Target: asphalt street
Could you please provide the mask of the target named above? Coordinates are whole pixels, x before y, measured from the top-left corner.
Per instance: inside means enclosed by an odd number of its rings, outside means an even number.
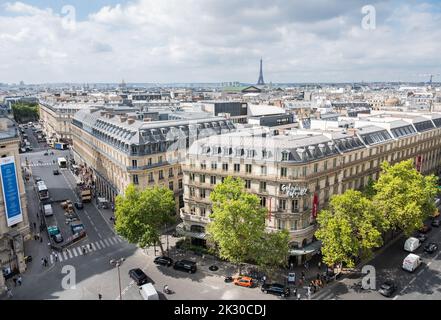
[[[388,247],[367,264],[375,267],[376,277],[376,290],[361,290],[353,287],[354,283],[359,282],[364,274],[355,274],[324,289],[314,295],[314,299],[323,300],[333,299],[338,300],[371,300],[382,299],[405,300],[409,299],[424,300],[437,300],[441,299],[441,260],[440,251],[430,254],[424,252],[423,247],[425,243],[434,242],[441,245],[441,230],[437,227],[428,233],[428,239],[414,253],[422,257],[423,263],[412,273],[402,270],[402,264],[404,259],[409,253],[403,250],[406,238],[402,236],[398,240]],[[390,279],[395,282],[398,288],[394,295],[390,298],[384,297],[377,291],[383,282]]]
[[[153,264],[155,253],[153,248],[143,249],[128,243],[116,235],[108,213],[99,210],[93,202],[85,205],[84,210],[76,210],[85,226],[87,237],[63,252],[52,255],[46,235],[42,234],[44,241],[31,240],[25,243],[25,254],[33,256],[33,261],[28,264],[28,270],[24,273],[22,286],[13,287],[13,299],[84,299],[91,300],[98,299],[98,294],[102,294],[103,299],[116,300],[141,300],[137,285],[127,274],[131,268],[141,268],[148,276],[159,293],[162,289],[166,283],[175,293],[171,295],[160,294],[161,299],[219,300],[235,299],[252,300],[281,299],[275,296],[263,294],[258,287],[251,289],[236,286],[230,283],[224,283],[224,273],[209,271],[210,262],[198,262],[198,270],[195,275]],[[38,176],[46,182],[52,200],[76,200],[75,179],[71,171],[67,169],[60,169],[61,175],[53,175],[53,169],[59,166],[52,161],[61,156],[67,157],[69,151],[52,150],[54,155],[43,156],[46,147],[39,145],[32,137],[32,133],[28,129],[29,140],[33,145],[34,151],[21,154],[22,163],[26,164],[27,158],[33,177],[26,185],[30,222],[36,222],[39,202],[34,189],[34,177]],[[118,269],[109,263],[111,259],[125,259],[120,268],[121,296],[119,290]],[[175,259],[194,258],[172,251],[171,257]],[[40,263],[43,257],[48,258],[49,265],[45,267]],[[170,249],[178,238],[169,237]],[[82,247],[90,244],[91,249],[83,252]],[[57,221],[61,223],[64,217],[58,217]],[[165,235],[162,242],[166,244]],[[66,279],[75,273],[73,278]]]

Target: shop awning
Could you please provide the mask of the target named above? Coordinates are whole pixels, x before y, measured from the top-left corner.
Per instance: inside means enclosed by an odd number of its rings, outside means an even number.
[[[319,251],[322,245],[321,241],[315,241],[311,243],[302,248],[296,249],[292,249],[290,250],[290,254],[294,256],[300,256],[314,253],[315,252]]]

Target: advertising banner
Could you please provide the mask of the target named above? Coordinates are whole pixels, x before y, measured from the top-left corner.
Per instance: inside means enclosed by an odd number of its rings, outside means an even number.
[[[317,193],[314,193],[313,201],[312,212],[312,219],[316,220],[315,219],[317,218],[318,204],[319,201]]]
[[[8,228],[9,227],[23,221],[19,189],[17,178],[17,174],[14,159],[14,157],[6,157],[4,158],[0,158],[0,174],[2,186],[3,195],[5,210],[7,221]]]

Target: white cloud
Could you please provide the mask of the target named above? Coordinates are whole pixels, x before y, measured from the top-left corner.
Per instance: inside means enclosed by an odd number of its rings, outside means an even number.
[[[428,4],[414,5],[372,1],[377,10],[377,30],[361,30],[361,8],[365,1],[308,2],[298,1],[268,1],[196,0],[139,0],[122,5],[105,6],[82,21],[77,21],[73,30],[63,26],[63,14],[47,9],[41,9],[21,2],[7,3],[3,8],[12,15],[0,16],[0,60],[2,64],[2,82],[16,82],[23,79],[27,82],[117,82],[121,79],[132,82],[217,82],[234,80],[256,82],[258,73],[258,59],[263,56],[265,81],[284,82],[397,80],[417,79],[413,75],[436,71],[441,44],[441,13]]]

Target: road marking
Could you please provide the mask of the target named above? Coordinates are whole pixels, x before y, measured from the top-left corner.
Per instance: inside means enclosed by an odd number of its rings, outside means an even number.
[[[68,249],[66,249],[68,253],[69,257],[69,258],[73,258],[73,256],[70,250]]]
[[[63,254],[64,260],[67,260],[68,258],[66,251],[64,251]]]
[[[420,270],[417,274],[417,276],[420,276],[424,271],[424,269]]]
[[[105,248],[106,246],[104,242],[102,241],[104,240],[101,240],[99,241],[102,247]]]
[[[108,240],[109,239],[104,239],[104,242],[108,245],[106,246],[111,246],[111,245]]]
[[[53,255],[50,255],[50,262],[52,265],[54,261],[53,260]]]
[[[393,300],[397,300],[399,296],[395,296],[393,299]]]
[[[77,250],[76,252],[76,248],[72,248],[72,251],[75,257],[79,256],[78,255]]]
[[[75,248],[79,250],[78,251],[79,255],[83,255],[83,249],[79,247]]]
[[[91,219],[90,221],[93,226],[95,225],[93,221]]]
[[[96,249],[93,243],[90,243],[90,245],[93,251],[96,251]]]
[[[427,263],[427,266],[430,266],[432,262],[433,261],[431,261]]]
[[[117,244],[113,242],[115,241],[112,240],[112,238],[108,238],[108,240],[111,244],[112,245]]]
[[[63,260],[63,259],[61,253],[56,255],[58,255],[58,259],[61,263]]]
[[[116,236],[112,238],[117,242],[118,242],[122,243],[123,241],[120,237]]]
[[[409,285],[413,283],[416,279],[416,277],[412,279],[409,283]]]
[[[98,241],[94,243],[96,244],[94,244],[97,248],[99,251],[101,248],[101,247],[98,242]]]

